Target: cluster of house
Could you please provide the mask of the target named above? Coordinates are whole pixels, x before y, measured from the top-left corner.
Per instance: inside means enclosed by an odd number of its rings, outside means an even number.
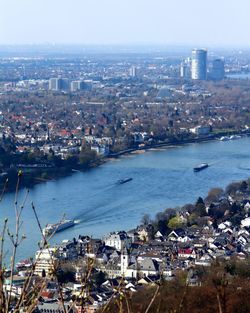
[[[77,239],[63,241],[59,246],[38,250],[35,257],[35,268],[33,278],[34,284],[39,285],[46,281],[45,287],[42,291],[37,306],[37,312],[62,312],[63,310],[58,292],[58,287],[51,277],[55,269],[64,268],[70,265],[74,275],[74,282],[64,283],[61,292],[65,304],[71,312],[81,312],[82,306],[86,312],[94,312],[106,303],[117,293],[121,287],[133,293],[147,285],[155,285],[160,279],[171,280],[181,271],[187,271],[187,283],[191,286],[199,286],[200,281],[194,270],[198,266],[210,266],[215,259],[228,259],[232,257],[243,260],[250,256],[250,217],[243,217],[240,227],[236,227],[228,220],[223,221],[215,229],[211,223],[204,227],[190,227],[174,229],[168,235],[164,235],[159,231],[152,233],[153,229],[152,225],[142,225],[128,232],[122,231],[110,233],[102,239],[93,239],[87,236],[81,236]],[[24,287],[27,274],[32,266],[31,262],[25,261],[17,264],[18,273],[13,278],[12,293],[19,298]],[[91,287],[86,287],[86,277],[92,277]],[[5,288],[10,290],[10,280],[8,277],[5,281]],[[81,301],[73,301],[73,299],[84,299]],[[99,277],[99,284],[97,279],[93,277]]]
[[[109,152],[109,147],[112,143],[112,139],[108,137],[104,137],[100,138],[95,136],[88,136],[90,135],[82,136],[80,128],[74,132],[67,131],[62,131],[58,133],[56,139],[54,137],[53,142],[49,142],[50,140],[48,134],[40,134],[35,136],[22,134],[15,134],[15,141],[17,145],[17,152],[22,153],[28,151],[33,151],[35,148],[34,144],[40,143],[39,150],[47,154],[52,151],[56,155],[62,158],[62,159],[66,159],[69,155],[74,154],[80,153],[81,149],[82,141],[89,143],[91,149],[96,151],[98,155],[107,155]],[[74,138],[72,138],[72,133],[73,135]]]

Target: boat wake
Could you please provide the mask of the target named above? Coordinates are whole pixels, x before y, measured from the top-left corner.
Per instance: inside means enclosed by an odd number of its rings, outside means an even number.
[[[250,168],[248,167],[243,167],[239,166],[238,169],[243,170],[250,171]]]
[[[74,223],[77,224],[79,224],[83,221],[80,219],[74,219]]]

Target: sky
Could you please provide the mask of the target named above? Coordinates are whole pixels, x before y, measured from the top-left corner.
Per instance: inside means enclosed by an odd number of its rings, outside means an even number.
[[[249,17],[250,7],[250,0],[136,0],[0,0],[0,44],[69,44],[92,45],[138,45],[142,44],[152,45],[211,46],[250,47],[250,21]]]

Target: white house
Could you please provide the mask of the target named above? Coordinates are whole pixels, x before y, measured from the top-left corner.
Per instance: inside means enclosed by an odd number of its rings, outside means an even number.
[[[36,260],[35,274],[41,276],[42,276],[44,272],[45,275],[48,275],[53,268],[55,267],[57,262],[58,262],[58,252],[56,248],[49,248],[47,249],[39,250],[37,251],[35,256]]]
[[[119,252],[120,251],[124,248],[123,247],[129,248],[131,246],[132,240],[130,236],[129,238],[126,232],[114,232],[116,233],[111,233],[104,237],[103,239],[105,243],[105,245],[116,248]]]
[[[250,217],[249,217],[245,218],[245,219],[241,221],[241,226],[244,227],[250,227]]]

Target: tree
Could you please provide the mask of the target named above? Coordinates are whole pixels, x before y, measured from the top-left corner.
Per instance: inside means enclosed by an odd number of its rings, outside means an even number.
[[[209,192],[205,200],[205,201],[210,203],[213,202],[218,202],[220,198],[224,192],[225,191],[221,188],[212,188]]]
[[[213,227],[216,231],[218,228],[218,224],[216,218],[214,218],[212,224]]]
[[[80,164],[86,167],[88,167],[89,166],[91,162],[95,161],[97,157],[97,155],[96,151],[92,150],[91,149],[91,148],[86,145],[85,145],[81,147],[81,151],[79,156],[79,160]]]
[[[93,278],[94,282],[98,285],[96,286],[99,286],[106,281],[107,277],[107,276],[104,272],[100,271],[100,272],[95,273],[92,278]]]
[[[55,166],[56,167],[62,167],[64,163],[64,162],[59,156],[55,156],[51,154],[50,154],[48,158],[48,160],[50,160]]]
[[[219,206],[214,206],[216,205],[212,204],[209,207],[209,216],[214,217],[212,218],[218,219],[222,218],[224,216],[225,210]]]
[[[242,225],[241,224],[242,216],[240,214],[236,214],[234,215],[230,218],[230,222],[231,221],[233,225],[238,226]]]
[[[47,180],[49,177],[48,173],[46,172],[42,172],[41,177],[42,179]]]
[[[60,283],[75,282],[75,272],[69,269],[58,269],[58,271],[56,273],[57,279]]]
[[[240,190],[241,183],[239,182],[234,182],[230,184],[226,187],[226,193],[230,195],[233,194],[234,194],[238,191]]]
[[[240,211],[240,205],[239,205],[235,202],[231,205],[230,209],[230,213],[233,215]]]
[[[195,205],[195,212],[198,216],[203,217],[201,216],[206,216],[207,214],[205,205],[203,200],[200,196],[197,200],[196,204]]]
[[[196,206],[200,204],[204,205],[204,201],[202,197],[199,197],[196,202]]]
[[[193,213],[189,215],[188,218],[188,225],[189,227],[193,225],[196,225],[197,223],[197,215],[194,213]]]
[[[168,231],[167,222],[162,220],[159,220],[157,224],[157,230],[161,232],[161,234],[165,235],[167,232]]]
[[[243,192],[246,192],[247,188],[248,190],[248,185],[246,181],[242,181],[240,186],[240,190]]]
[[[174,216],[176,217],[172,217],[169,221],[167,226],[171,229],[175,229],[180,228],[184,225],[182,221],[179,216]]]
[[[141,220],[141,223],[144,225],[148,225],[150,222],[150,218],[149,214],[144,214]]]

